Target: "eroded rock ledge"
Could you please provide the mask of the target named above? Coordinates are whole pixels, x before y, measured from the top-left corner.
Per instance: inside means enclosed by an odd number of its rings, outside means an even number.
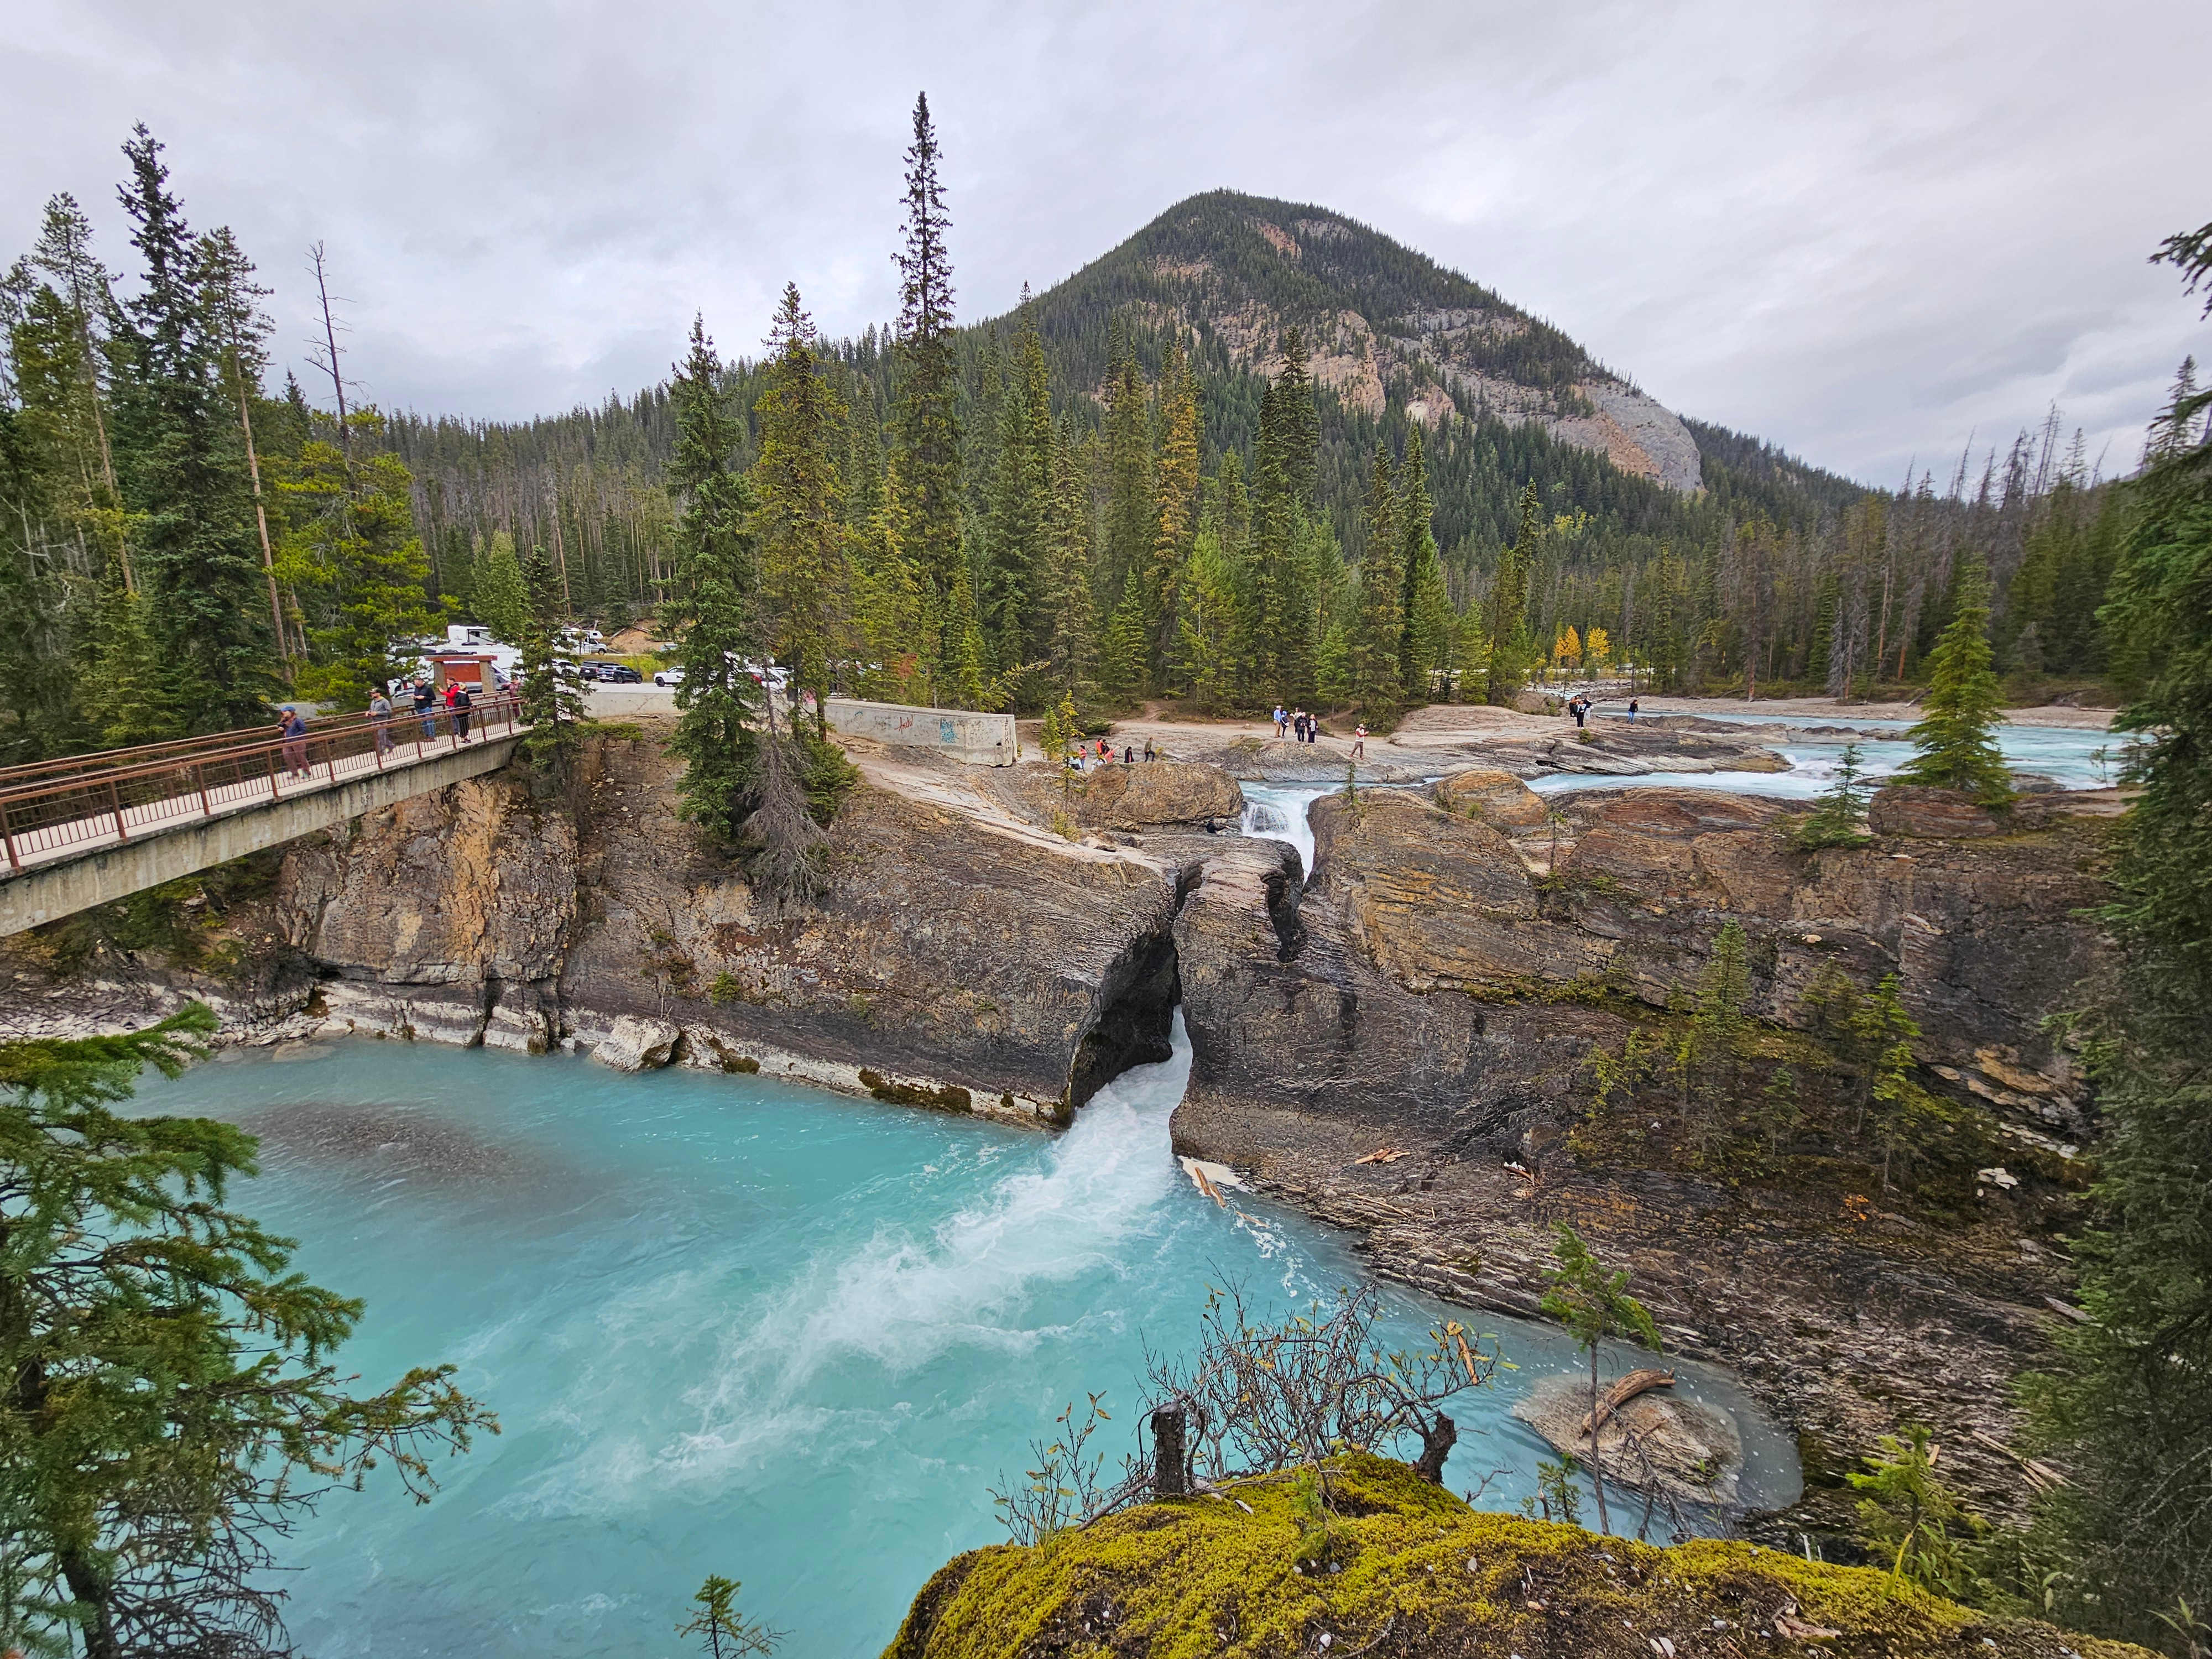
[[[2104,963],[2102,943],[2079,912],[2100,896],[2093,830],[2050,819],[2031,833],[1968,842],[1883,840],[1865,849],[1802,854],[1790,845],[1780,803],[1706,792],[1649,789],[1568,799],[1566,823],[1539,824],[1498,775],[1443,789],[1452,812],[1407,792],[1316,803],[1316,876],[1302,893],[1285,883],[1277,850],[1255,843],[1210,862],[1175,924],[1194,1066],[1174,1129],[1178,1152],[1249,1170],[1259,1186],[1360,1233],[1378,1271],[1462,1302],[1529,1315],[1543,1291],[1556,1221],[1570,1221],[1609,1259],[1632,1267],[1674,1351],[1729,1364],[1801,1433],[1809,1480],[1831,1481],[1875,1436],[1907,1419],[1929,1423],[1983,1501],[2002,1510],[2021,1496],[2016,1473],[1997,1449],[2015,1425],[2010,1380],[2041,1352],[2066,1284],[2055,1235],[2075,1211],[2063,1171],[1979,1194],[1974,1212],[1946,1225],[1794,1189],[1634,1166],[1638,1124],[1605,1125],[1611,1158],[1589,1168],[1570,1150],[1592,1097],[1586,1065],[1695,980],[1729,920],[1749,938],[1753,1014],[1784,1027],[1802,1020],[1802,994],[1827,963],[1863,985],[1899,971],[1933,1085],[1996,1112],[2027,1170],[2082,1136],[2089,1111],[2076,1066],[2042,1022]]]

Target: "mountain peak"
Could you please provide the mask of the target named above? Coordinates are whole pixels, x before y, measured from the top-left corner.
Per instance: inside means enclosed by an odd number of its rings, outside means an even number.
[[[1216,189],[1181,201],[1106,254],[1037,299],[1042,317],[1104,305],[1224,352],[1233,366],[1264,375],[1279,366],[1281,331],[1294,325],[1306,331],[1315,378],[1348,406],[1374,418],[1393,403],[1431,427],[1454,413],[1536,423],[1563,442],[1605,454],[1620,471],[1692,492],[1702,481],[1698,446],[1680,418],[1597,362],[1571,337],[1474,281],[1352,218],[1325,207]]]

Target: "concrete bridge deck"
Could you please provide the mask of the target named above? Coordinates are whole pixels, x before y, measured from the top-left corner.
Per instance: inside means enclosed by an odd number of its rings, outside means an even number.
[[[116,804],[9,835],[8,866],[0,868],[0,936],[12,934],[208,868],[498,768],[505,763],[527,729],[512,726],[460,741],[447,729],[435,738],[408,742],[416,721],[402,718],[391,725],[395,741],[380,747],[369,726],[358,753],[342,752],[351,744],[320,737],[305,777],[295,775],[278,744],[255,744],[246,752],[272,751],[270,765],[256,775],[232,764],[229,777],[211,782],[189,756],[106,772],[80,770],[61,783],[42,779],[11,794],[0,789],[0,807],[38,795],[96,802],[104,778],[161,781],[152,793],[143,786],[130,797],[106,785]]]

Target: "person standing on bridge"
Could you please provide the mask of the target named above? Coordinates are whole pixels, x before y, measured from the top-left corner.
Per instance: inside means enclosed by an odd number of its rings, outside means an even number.
[[[457,682],[453,688],[451,707],[457,744],[469,742],[469,726],[473,699],[466,685]]]
[[[283,762],[290,775],[295,779],[307,777],[307,723],[294,704],[283,705],[279,732],[283,740]]]
[[[372,696],[368,709],[374,722],[374,733],[377,751],[380,757],[388,753],[392,746],[390,727],[392,705],[384,689],[380,686]]]
[[[413,706],[421,721],[422,738],[427,740],[433,740],[436,738],[435,690],[428,680],[420,680],[414,684]]]

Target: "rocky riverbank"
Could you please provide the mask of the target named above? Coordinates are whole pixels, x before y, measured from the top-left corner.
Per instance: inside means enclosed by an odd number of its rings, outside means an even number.
[[[1994,1510],[2014,1509],[2026,1488],[2006,1447],[2016,1422],[2011,1378],[2043,1353],[2068,1287],[2058,1238],[2079,1210],[2077,1146],[2091,1121],[2080,1072],[2044,1018],[2104,969],[2103,945],[2080,910],[2098,900],[2096,825],[2054,816],[1976,842],[1890,835],[1862,849],[1797,852],[1781,804],[1750,797],[1652,788],[1571,798],[1564,825],[1510,780],[1495,773],[1447,781],[1442,807],[1401,791],[1316,804],[1316,875],[1301,891],[1273,848],[1210,860],[1175,924],[1194,1069],[1174,1128],[1179,1152],[1246,1170],[1259,1187],[1361,1233],[1378,1271],[1461,1302],[1530,1315],[1544,1288],[1556,1223],[1567,1222],[1635,1278],[1674,1351],[1729,1364],[1798,1431],[1809,1480],[1833,1485],[1874,1437],[1906,1420],[1929,1423],[1946,1446],[1947,1466]],[[1966,1181],[1950,1206],[1905,1203],[1850,1164],[1704,1171],[1685,1156],[1674,1110],[1629,1100],[1594,1115],[1591,1056],[1678,1031],[1683,1002],[1731,920],[1747,938],[1750,1012],[1784,1053],[1808,1023],[1807,995],[1829,969],[1863,987],[1898,972],[1929,1088],[1992,1139],[1989,1179]]]
[[[865,777],[831,830],[834,888],[820,904],[779,915],[677,815],[677,768],[653,728],[594,737],[562,791],[511,773],[472,781],[294,845],[253,881],[197,901],[195,950],[72,948],[57,933],[9,945],[0,1027],[19,1035],[137,1024],[192,994],[214,1001],[240,1041],[351,1033],[781,1073],[896,1103],[1054,1123],[1127,1063],[1161,1055],[1178,998],[1195,1048],[1191,1087],[1174,1123],[1177,1146],[1358,1235],[1379,1272],[1472,1305],[1532,1313],[1561,1220],[1634,1275],[1675,1352],[1730,1364],[1797,1434],[1816,1495],[1805,1522],[1839,1512],[1832,1486],[1875,1437],[1911,1419],[1936,1428],[1954,1474],[1995,1512],[2020,1501],[2010,1378],[2042,1354],[2069,1291],[2059,1238],[2079,1212],[2079,1149],[2094,1119],[2076,1064],[2045,1019],[2104,968],[2103,944],[2080,913],[2098,900],[2099,826],[2057,798],[1990,826],[1895,791],[1865,848],[1796,851],[1783,803],[1686,788],[1589,791],[1547,804],[1500,765],[1457,771],[1434,792],[1389,791],[1316,802],[1311,884],[1285,845],[1230,835],[1242,797],[1224,769],[1170,761],[1066,779],[1044,766],[984,771],[858,745]],[[1864,1164],[1809,1153],[1720,1168],[1690,1155],[1672,1107],[1593,1109],[1593,1056],[1668,1036],[1729,921],[1747,940],[1747,1015],[1771,1053],[1813,1072],[1816,988],[1899,974],[1928,1097],[1987,1164],[1891,1193]]]

